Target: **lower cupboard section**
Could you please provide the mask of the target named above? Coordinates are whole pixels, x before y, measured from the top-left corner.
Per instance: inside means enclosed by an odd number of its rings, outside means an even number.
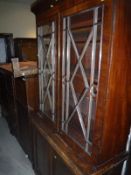
[[[33,159],[34,165],[33,163],[34,169],[37,175],[73,175],[73,174],[65,164],[63,161],[53,149],[48,143],[46,140],[39,132],[36,128],[33,128]]]
[[[41,127],[41,122],[38,122],[33,119],[33,123],[31,118],[31,127],[32,133],[31,131],[32,141],[32,161],[33,167],[35,171],[36,175],[130,175],[128,174],[122,174],[123,165],[123,161],[122,161],[118,163],[110,164],[110,166],[103,166],[100,168],[93,169],[95,170],[91,172],[91,173],[83,171],[83,173],[81,169],[81,173],[79,172],[78,174],[76,170],[72,168],[72,164],[65,162],[64,157],[62,152],[58,154],[59,153],[55,150],[58,145],[57,141],[55,146],[52,146],[51,142],[49,138],[50,136],[50,132],[49,134],[48,130],[46,134],[45,130],[46,129]],[[80,160],[79,163],[80,164],[81,164]],[[71,161],[69,160],[68,160],[69,162]]]

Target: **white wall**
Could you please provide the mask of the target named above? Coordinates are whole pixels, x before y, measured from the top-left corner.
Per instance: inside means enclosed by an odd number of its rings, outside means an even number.
[[[19,37],[36,37],[36,29],[35,16],[30,10],[30,4],[17,3],[13,2],[13,3],[2,1],[0,1],[0,33],[13,33],[13,36],[14,38]]]

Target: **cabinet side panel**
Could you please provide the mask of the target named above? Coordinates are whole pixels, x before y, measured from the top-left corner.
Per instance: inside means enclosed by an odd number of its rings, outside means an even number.
[[[102,146],[102,153],[101,151],[103,158],[101,159],[105,160],[115,156],[116,154],[120,154],[125,151],[126,143],[130,125],[130,120],[129,122],[130,114],[126,112],[128,112],[127,104],[128,98],[127,90],[128,70],[128,59],[127,50],[129,42],[128,43],[127,33],[129,25],[128,20],[130,18],[128,12],[127,6],[131,6],[130,2],[128,3],[123,0],[116,0],[114,4],[114,11],[115,11],[114,15],[112,39],[111,58],[110,71],[109,78],[107,95],[106,102],[106,109],[104,117],[103,139]]]

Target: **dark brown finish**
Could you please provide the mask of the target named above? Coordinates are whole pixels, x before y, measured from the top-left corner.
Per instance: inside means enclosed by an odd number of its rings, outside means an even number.
[[[24,150],[29,156],[30,160],[32,156],[31,139],[31,132],[30,125],[29,110],[34,111],[38,110],[38,85],[38,79],[37,75],[32,75],[30,76],[24,77],[20,77],[15,79],[15,83],[16,101],[17,113],[18,117],[19,133],[19,140]]]
[[[125,3],[125,2],[121,0],[116,0],[118,1],[114,1],[113,8],[112,8],[114,16],[113,17],[113,22],[111,38],[110,55],[110,60],[108,70],[108,75],[107,80],[108,80],[106,93],[105,100],[103,103],[104,107],[105,106],[104,110],[103,121],[104,121],[103,126],[103,138],[101,143],[103,154],[102,159],[104,160],[114,156],[114,154],[119,154],[123,152],[125,148],[127,137],[129,132],[130,122],[130,116],[131,114],[128,113],[127,102],[128,99],[127,94],[127,79],[129,75],[127,71],[128,66],[128,62],[126,49],[128,41],[127,34],[126,36],[126,31],[129,26],[126,22],[126,21],[129,17],[127,14],[126,7],[127,5],[131,6],[131,3]],[[102,80],[100,80],[100,85],[99,90],[102,95],[102,90],[104,86],[102,84],[103,78],[102,74],[106,73],[105,72],[104,70],[101,70],[101,76]],[[99,110],[97,117],[102,116],[102,114]],[[104,57],[107,55],[103,55],[103,60],[104,62]],[[103,63],[103,67],[105,70],[105,66]],[[121,86],[119,89],[119,85]],[[100,109],[98,105],[98,109]],[[104,42],[103,45],[104,47]]]
[[[41,13],[45,10],[49,10],[50,9],[58,4],[58,2],[61,2],[61,0],[51,0],[45,1],[47,0],[40,0],[42,1],[37,1],[33,3],[31,10],[36,13],[40,13],[41,11]],[[43,8],[40,7],[43,6]]]
[[[131,2],[122,0],[107,0],[103,1],[93,0],[64,0],[54,6],[55,7],[44,6],[45,2],[37,2],[32,5],[32,10],[36,15],[36,19],[37,27],[47,23],[48,21],[52,21],[52,19],[56,19],[57,23],[57,61],[56,73],[57,71],[56,82],[56,121],[57,125],[54,129],[58,131],[56,134],[52,128],[52,125],[47,126],[47,120],[44,114],[38,114],[44,118],[42,119],[38,119],[36,118],[32,120],[33,124],[43,135],[43,136],[47,141],[70,168],[74,174],[103,174],[107,171],[120,163],[122,164],[123,160],[126,159],[126,153],[125,149],[131,122],[130,118],[131,114],[130,108],[131,100],[130,91],[131,87],[130,74],[130,28],[130,24],[129,20],[131,17],[130,6],[131,8]],[[93,139],[91,148],[92,152],[90,156],[86,153],[72,140],[61,130],[62,98],[62,35],[62,21],[63,17],[72,15],[91,8],[95,7],[98,6],[104,6],[103,21],[101,62],[100,75],[98,85],[95,119],[94,120],[92,139]],[[117,169],[113,170],[116,175],[121,173]],[[80,84],[75,88],[80,91]],[[45,124],[41,124],[42,120],[43,120]],[[79,141],[78,133],[76,136]],[[74,61],[75,60],[71,60],[73,65]],[[78,78],[75,83],[77,85]]]
[[[49,174],[54,175],[62,175],[60,174],[64,175],[68,175],[66,174],[70,175],[74,175],[73,174],[71,171],[63,161],[58,155],[55,151],[51,150],[50,156],[51,160],[51,165],[50,169],[51,173]]]
[[[18,139],[20,144],[25,152],[29,157],[30,159],[31,157],[31,143],[30,128],[30,123],[28,115],[29,112],[27,107],[25,107],[18,102],[20,101],[16,101],[17,110],[18,120],[19,131],[19,135]]]
[[[15,38],[14,41],[15,57],[18,57],[20,61],[25,61],[23,60],[30,61],[35,61],[37,58],[37,42],[35,38]]]
[[[49,173],[49,159],[48,161],[49,153],[49,148],[50,150],[49,146],[50,147],[49,145],[44,138],[42,138],[41,134],[37,131],[35,127],[33,127],[33,142],[34,158],[34,168],[37,174],[43,174],[48,175]]]
[[[9,124],[9,127],[11,131],[18,139],[26,153],[30,156],[28,157],[31,158],[32,149],[31,148],[31,136],[30,125],[29,110],[34,111],[38,110],[38,77],[36,74],[34,75],[23,76],[18,78],[14,78],[11,64],[4,64],[0,66],[0,95],[2,110],[2,115],[5,116]],[[29,61],[27,62],[20,62],[20,68],[26,67],[27,68],[34,66],[36,68],[38,63]]]
[[[11,74],[7,71],[2,69],[0,69],[0,98],[2,117],[3,115],[6,119],[8,123],[11,133],[15,135],[16,136],[18,136],[18,124],[17,115],[15,99],[15,90],[13,74]]]
[[[35,113],[31,113],[31,118],[32,116],[31,122],[33,137],[33,158],[34,169],[38,172],[36,166],[36,162],[38,162],[41,164],[37,164],[37,167],[42,166],[41,159],[38,158],[37,154],[40,154],[44,160],[43,163],[48,161],[49,165],[48,164],[49,170],[48,170],[46,166],[46,171],[52,173],[53,173],[53,167],[56,162],[55,163],[55,159],[52,165],[52,154],[57,157],[59,155],[63,160],[66,167],[67,165],[67,171],[71,170],[70,171],[71,174],[80,175],[86,174],[101,175],[111,175],[117,175],[115,174],[117,171],[118,175],[119,175],[121,171],[123,166],[123,162],[126,158],[125,156],[121,157],[115,157],[115,159],[107,162],[107,163],[97,167],[91,165],[89,161],[84,156],[82,150],[80,154],[76,154],[75,150],[66,143],[62,138],[58,136],[50,122],[39,117],[39,113],[37,116]],[[43,145],[40,150],[38,145],[36,139],[38,134],[39,136],[39,143],[43,143]],[[129,170],[130,166],[129,167],[126,175],[127,175],[131,174]],[[56,171],[64,171],[65,167],[61,169]],[[47,158],[47,147],[49,152],[48,151],[49,156]],[[45,145],[48,145],[45,149]],[[129,165],[130,161],[128,161]]]
[[[67,174],[72,175],[72,172],[67,167],[64,163],[63,161],[58,155],[52,148],[51,146],[43,136],[43,135],[35,125],[33,123],[32,127],[33,133],[33,141],[34,159],[34,168],[37,174],[41,174],[48,175],[48,174],[52,175],[56,175]]]
[[[36,110],[34,111],[38,110],[38,86],[37,88],[38,80],[38,76],[36,75],[31,76],[33,75],[30,76],[17,78],[15,80],[16,96],[16,100],[20,102],[19,103],[26,107],[27,107],[31,110]]]

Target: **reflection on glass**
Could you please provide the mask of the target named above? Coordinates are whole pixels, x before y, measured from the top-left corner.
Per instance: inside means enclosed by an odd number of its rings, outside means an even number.
[[[95,118],[96,101],[98,84],[100,61],[101,34],[102,24],[102,7],[97,7],[86,11],[82,12],[72,16],[64,17],[63,20],[63,65],[62,70],[63,84],[62,89],[63,87],[63,103],[62,118],[63,116],[62,123],[62,130],[70,137],[82,147],[87,153],[91,154],[91,150],[93,130],[94,116]]]
[[[55,120],[55,54],[56,50],[55,45],[55,22],[51,22],[51,23],[42,26],[38,28],[38,45],[39,51],[38,49],[39,65],[39,93],[40,109],[45,115],[53,121]]]

